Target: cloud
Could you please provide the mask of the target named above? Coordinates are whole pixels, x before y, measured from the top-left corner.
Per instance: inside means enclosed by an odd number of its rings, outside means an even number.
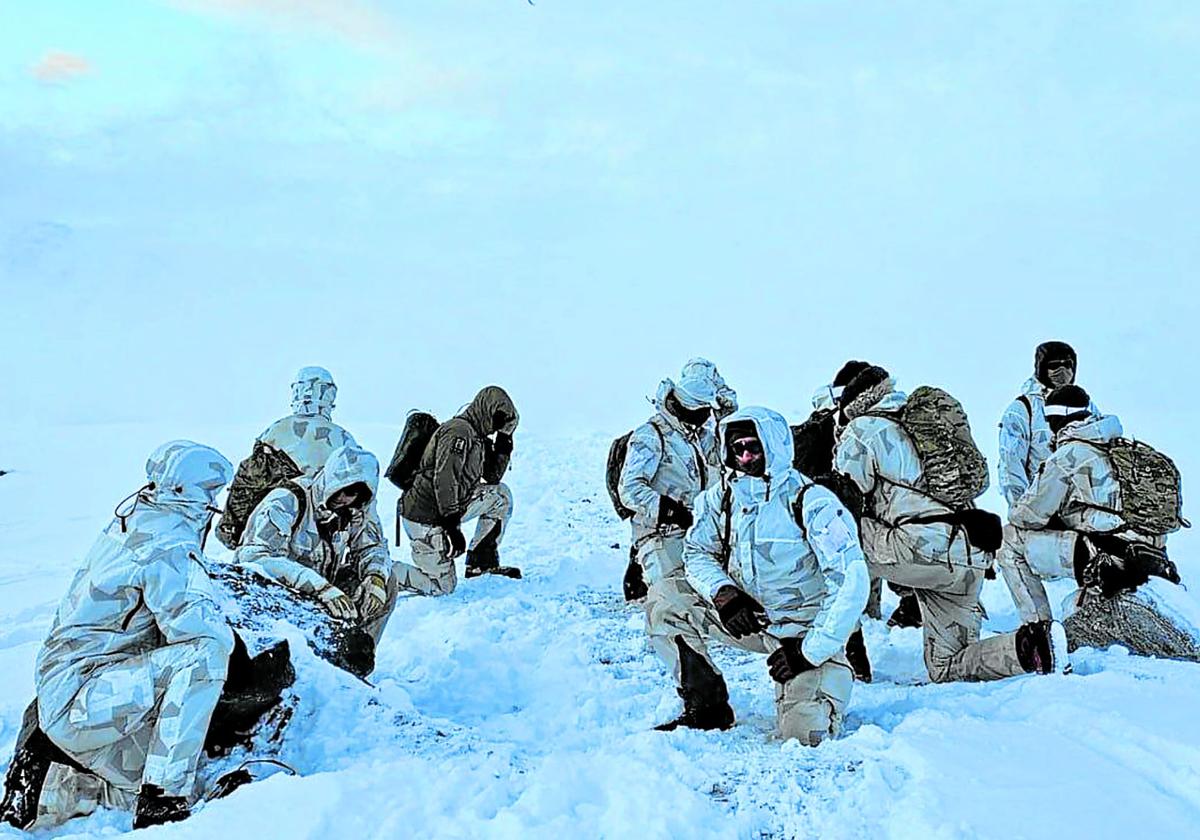
[[[39,81],[50,84],[62,84],[90,74],[94,71],[91,63],[84,57],[63,51],[51,50],[46,53],[30,70],[31,75]]]
[[[398,45],[401,36],[392,18],[367,3],[356,0],[168,0],[173,6],[197,12],[257,19],[268,25],[286,29],[308,29],[332,35],[359,47],[375,49],[387,49]]]

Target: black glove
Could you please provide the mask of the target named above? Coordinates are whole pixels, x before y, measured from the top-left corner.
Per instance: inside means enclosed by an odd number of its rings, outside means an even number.
[[[801,649],[801,640],[794,638],[786,638],[781,641],[781,646],[769,656],[767,661],[771,678],[782,684],[787,682],[804,672],[812,670],[817,667],[806,658]]]
[[[493,450],[495,454],[502,456],[511,455],[514,449],[513,436],[498,431],[493,444]]]
[[[643,599],[648,593],[648,588],[644,580],[643,569],[635,557],[631,556],[623,579],[623,592],[626,603]]]
[[[466,541],[458,522],[444,526],[445,533],[450,543],[450,559],[456,558],[464,553],[466,549]]]
[[[1084,538],[1092,544],[1099,553],[1080,568],[1080,551],[1076,555],[1076,576],[1082,586],[1099,589],[1104,597],[1111,598],[1125,591],[1133,591],[1147,582],[1151,576],[1157,576],[1176,584],[1181,580],[1175,565],[1167,556],[1165,550],[1149,544],[1127,540],[1111,535],[1088,534]]]
[[[713,600],[721,621],[727,631],[735,638],[740,638],[758,633],[768,626],[765,609],[757,601],[741,590],[733,586],[727,585],[718,590]]]
[[[676,526],[684,530],[689,529],[695,520],[685,505],[666,496],[660,498],[657,520],[658,526]]]

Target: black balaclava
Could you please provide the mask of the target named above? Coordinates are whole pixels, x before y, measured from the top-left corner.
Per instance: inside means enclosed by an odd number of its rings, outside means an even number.
[[[1059,341],[1049,341],[1038,345],[1035,351],[1035,376],[1038,382],[1047,388],[1053,388],[1054,384],[1048,379],[1048,369],[1051,362],[1060,361],[1069,361],[1073,371],[1078,371],[1076,351],[1069,344]],[[1071,385],[1075,381],[1073,372]]]
[[[727,424],[724,430],[725,449],[724,458],[726,466],[754,477],[760,477],[766,473],[766,458],[765,447],[760,438],[756,424],[751,420],[740,420]],[[732,445],[735,441],[745,438],[752,438],[759,443],[760,453],[756,465],[757,469],[745,469],[734,453]]]
[[[1056,434],[1069,423],[1079,420],[1086,419],[1089,415],[1091,400],[1087,392],[1078,385],[1066,385],[1055,389],[1046,397],[1047,421],[1052,431]],[[1051,413],[1051,408],[1064,407],[1072,410],[1066,414],[1057,414]]]

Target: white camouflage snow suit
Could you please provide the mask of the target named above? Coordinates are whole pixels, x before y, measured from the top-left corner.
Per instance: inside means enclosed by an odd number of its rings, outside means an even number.
[[[912,487],[918,487],[923,469],[914,444],[896,420],[868,413],[900,411],[908,399],[888,380],[843,407],[848,423],[839,433],[834,469],[849,476],[866,496],[866,506],[860,526],[863,546],[872,575],[915,590],[922,609],[925,661],[931,681],[991,680],[1026,672],[1017,659],[1014,633],[979,639],[982,615],[977,599],[994,556],[968,544],[965,532],[945,522],[921,522],[913,520],[953,513],[950,509]]]
[[[305,491],[306,501],[302,506],[295,493],[285,487],[273,489],[252,512],[235,555],[235,561],[293,589],[317,597],[332,584],[351,597],[368,576],[374,575],[386,582],[387,596],[383,611],[363,624],[364,629],[378,642],[395,603],[397,589],[386,539],[372,503],[349,512],[349,522],[325,538],[317,524],[333,516],[325,505],[340,490],[362,482],[370,489],[372,501],[378,489],[379,461],[370,453],[351,445],[336,449],[312,478],[300,477],[294,482]]]
[[[999,438],[999,484],[1010,509],[1033,481],[1040,466],[1053,454],[1053,435],[1045,416],[1045,399],[1051,389],[1043,386],[1034,375],[1025,382],[1019,395],[1008,407],[1001,418]],[[1093,402],[1089,410],[1094,416],[1099,413]]]
[[[683,530],[675,526],[659,526],[658,519],[660,499],[665,496],[691,509],[696,495],[720,481],[720,461],[714,425],[711,421],[699,427],[687,426],[666,409],[665,403],[675,384],[667,378],[660,385],[654,401],[657,413],[635,430],[630,438],[618,489],[622,503],[635,513],[631,521],[634,552],[653,596],[655,586],[668,578],[683,578]]]
[[[292,387],[292,415],[276,420],[257,439],[285,452],[310,479],[324,464],[333,451],[344,446],[357,447],[357,443],[349,432],[331,420],[337,389],[329,372],[321,367],[307,367],[300,370]]]
[[[39,826],[90,812],[100,805],[132,810],[141,784],[159,785],[167,795],[193,798],[198,763],[211,716],[221,692],[234,642],[232,631],[219,610],[205,567],[202,543],[215,508],[216,497],[232,476],[232,465],[214,449],[186,441],[173,441],[156,449],[147,464],[148,485],[138,493],[132,511],[114,520],[97,539],[60,605],[48,637],[36,660],[37,711],[41,728],[55,744],[95,775],[54,763],[43,787],[39,810]]]
[[[1005,541],[997,560],[1024,622],[1063,618],[1053,613],[1042,581],[1072,577],[1075,545],[1079,532],[1118,532],[1125,526],[1122,517],[1109,511],[1121,509],[1120,487],[1108,458],[1098,447],[1122,436],[1122,426],[1117,416],[1091,416],[1087,419],[1070,423],[1058,433],[1053,454],[1043,463],[1033,482],[1010,509],[1010,523],[1005,530]],[[1055,518],[1071,531],[1047,527]]]
[[[713,486],[696,498],[696,522],[688,532],[684,552],[687,582],[655,605],[651,641],[679,678],[678,637],[716,669],[705,644],[710,639],[755,652],[770,653],[778,647],[780,638],[800,637],[803,655],[818,667],[775,687],[779,735],[812,744],[837,735],[854,680],[844,652],[848,637],[856,629],[868,596],[869,576],[853,518],[831,492],[815,484],[792,468],[792,435],[786,420],[775,412],[753,406],[734,413],[721,422],[722,433],[730,422],[753,421],[767,459],[767,474],[763,479],[735,473],[727,488]],[[711,600],[727,584],[739,588],[763,605],[770,623],[769,631],[736,640],[725,631]],[[802,526],[797,522],[792,508],[802,493]],[[723,561],[727,529],[731,544],[728,565]]]

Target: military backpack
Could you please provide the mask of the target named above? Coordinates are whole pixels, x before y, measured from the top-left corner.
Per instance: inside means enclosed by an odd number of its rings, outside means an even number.
[[[254,510],[272,490],[283,487],[295,495],[300,506],[300,515],[297,521],[302,520],[307,501],[305,491],[293,481],[303,475],[303,471],[287,453],[258,439],[254,445],[251,455],[240,463],[230,486],[224,511],[216,528],[218,539],[231,550],[238,547],[247,523]]]

